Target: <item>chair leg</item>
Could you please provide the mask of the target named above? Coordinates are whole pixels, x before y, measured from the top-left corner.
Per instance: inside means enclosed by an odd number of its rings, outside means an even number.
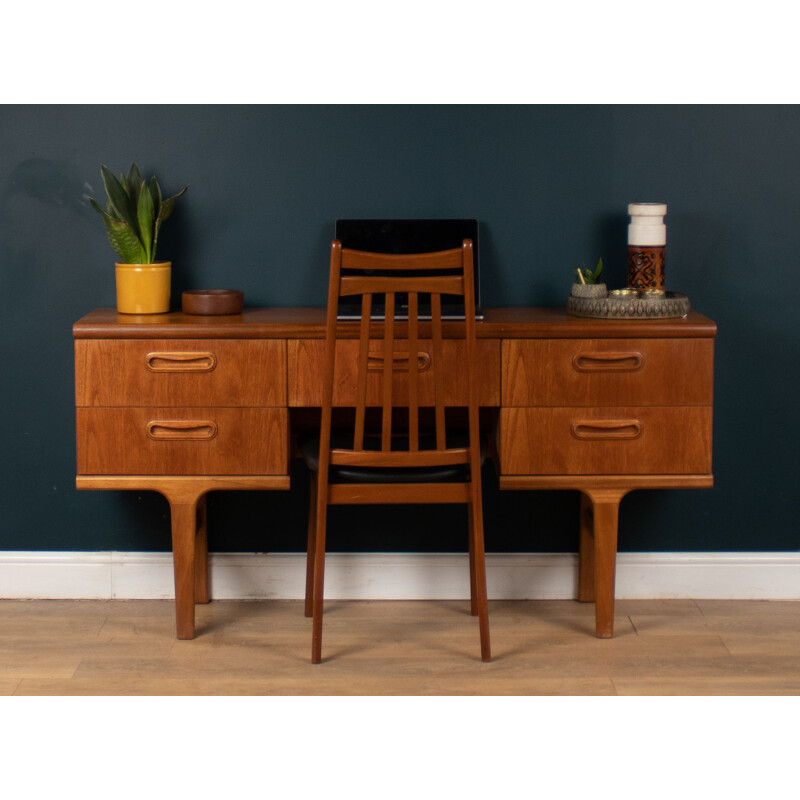
[[[472,616],[478,616],[478,608],[476,592],[475,555],[474,550],[474,534],[473,513],[472,504],[467,502],[468,518],[468,527],[469,533],[468,540],[469,562],[470,586],[470,612]]]
[[[317,474],[313,471],[310,478],[308,531],[307,536],[307,564],[306,577],[305,608],[304,612],[306,617],[312,617],[313,611],[314,564],[316,544],[317,490]]]
[[[486,662],[491,660],[486,579],[482,505],[479,489],[473,495],[471,505],[471,528],[470,535],[473,541],[474,561],[475,566],[474,577],[476,592],[477,614],[479,621],[479,625],[481,648],[481,659]]]
[[[316,517],[313,572],[314,578],[312,606],[313,623],[312,634],[312,663],[317,664],[321,662],[322,622],[324,581],[326,523],[327,519],[327,482],[324,478],[318,481],[317,502],[315,513]]]

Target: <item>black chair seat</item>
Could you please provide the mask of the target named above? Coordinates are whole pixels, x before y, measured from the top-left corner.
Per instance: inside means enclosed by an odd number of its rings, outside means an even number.
[[[331,466],[329,470],[329,483],[432,483],[463,482],[469,480],[470,468],[468,464],[430,467],[398,468],[347,466]],[[314,472],[319,471],[319,434],[315,433],[302,436],[298,443],[302,455],[307,466]],[[353,449],[353,435],[333,432],[331,436],[331,444],[334,449]],[[448,431],[447,444],[448,448],[468,447],[469,439],[467,433],[455,433],[451,435]],[[381,439],[377,436],[365,436],[364,449],[371,451],[381,451]],[[421,436],[419,444],[420,450],[435,449],[435,438],[431,436]],[[399,451],[408,450],[407,438],[395,437],[393,441],[393,450]],[[486,440],[481,435],[481,464],[485,458]]]

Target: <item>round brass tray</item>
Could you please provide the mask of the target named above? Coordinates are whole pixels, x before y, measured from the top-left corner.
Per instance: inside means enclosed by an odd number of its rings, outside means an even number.
[[[606,297],[594,298],[585,298],[570,296],[567,300],[567,313],[576,316],[609,319],[653,319],[683,317],[687,315],[690,309],[689,299],[686,295],[675,292],[667,292],[662,295],[650,294],[642,295],[624,290],[618,293],[610,292]]]

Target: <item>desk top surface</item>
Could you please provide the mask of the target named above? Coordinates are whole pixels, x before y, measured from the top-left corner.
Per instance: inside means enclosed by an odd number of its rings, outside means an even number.
[[[325,308],[310,307],[306,308],[246,308],[241,314],[228,316],[195,316],[176,311],[165,314],[132,315],[119,313],[113,308],[96,308],[73,325],[73,338],[183,338],[187,339],[220,338],[268,339],[273,338],[325,338]],[[477,336],[484,339],[541,338],[713,338],[716,334],[716,323],[693,310],[684,318],[656,320],[602,320],[569,316],[564,308],[546,307],[542,308],[484,308],[484,319],[476,324]],[[339,335],[343,338],[358,338],[358,322],[348,322],[339,324]],[[443,333],[446,338],[449,330],[456,331],[455,324],[445,322]],[[425,336],[425,323],[420,325],[420,335]],[[403,338],[402,325],[397,332],[398,338]]]

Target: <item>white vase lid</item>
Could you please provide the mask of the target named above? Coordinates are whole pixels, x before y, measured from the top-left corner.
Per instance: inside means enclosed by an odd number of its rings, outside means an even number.
[[[662,203],[633,203],[628,206],[628,215],[645,216],[663,216],[667,214],[667,205]]]
[[[662,203],[633,203],[628,205],[628,212],[631,217],[628,229],[628,244],[635,246],[666,246],[666,226],[663,221],[667,211],[667,205]]]

